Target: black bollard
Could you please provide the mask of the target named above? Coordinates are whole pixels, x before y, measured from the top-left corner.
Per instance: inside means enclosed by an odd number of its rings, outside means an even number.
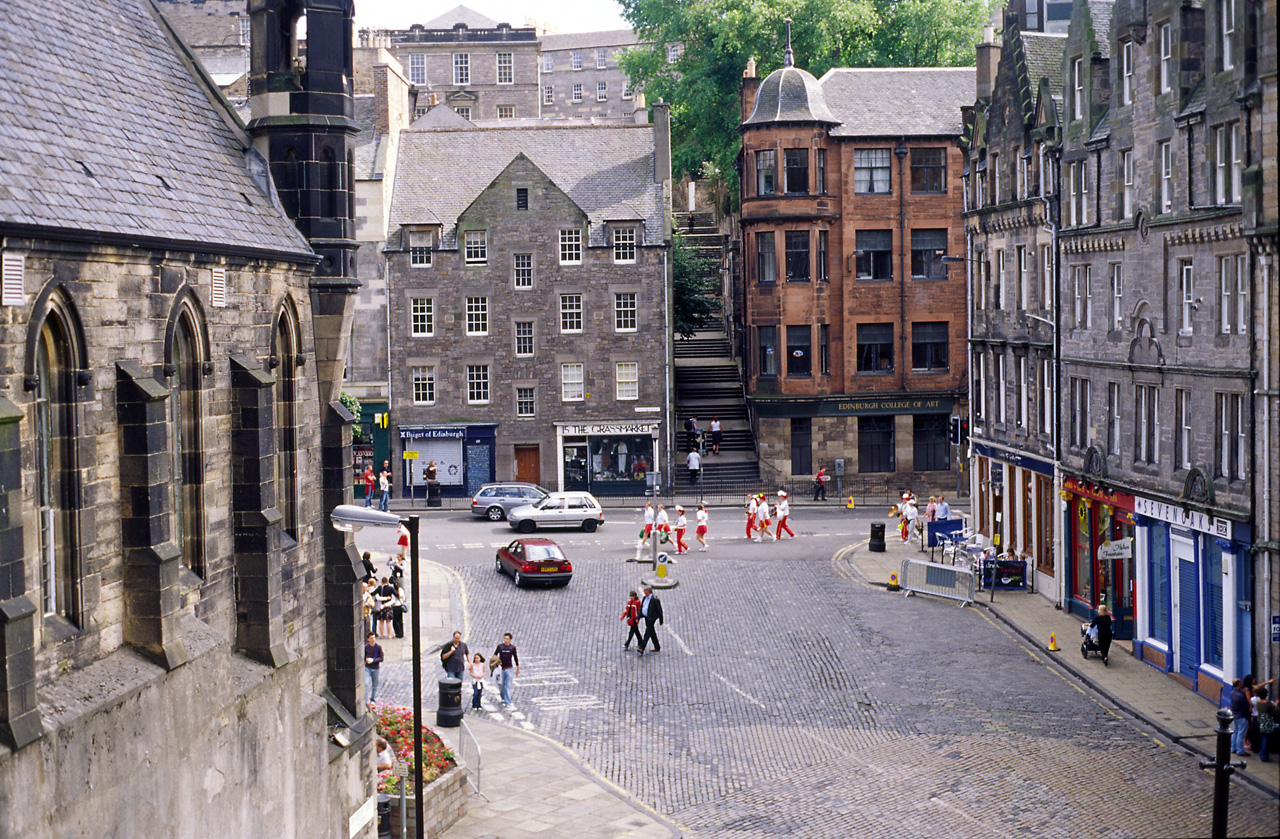
[[[870,540],[868,546],[869,551],[876,552],[885,552],[886,548],[885,541],[885,524],[882,522],[875,522],[871,523]]]
[[[437,727],[458,727],[463,717],[463,712],[461,702],[461,680],[453,678],[441,678],[438,683],[438,707],[436,721]]]
[[[1217,712],[1218,727],[1214,730],[1217,735],[1216,746],[1216,755],[1214,761],[1201,761],[1201,768],[1215,768],[1215,775],[1211,833],[1212,839],[1226,839],[1227,833],[1229,786],[1230,778],[1236,770],[1245,768],[1246,764],[1242,761],[1231,763],[1230,754],[1233,715],[1229,709],[1223,708]]]

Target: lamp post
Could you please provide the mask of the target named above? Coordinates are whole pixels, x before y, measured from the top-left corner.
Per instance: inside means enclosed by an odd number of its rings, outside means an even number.
[[[411,618],[411,632],[413,695],[412,714],[414,737],[415,836],[419,839],[424,839],[423,761],[420,712],[422,695],[419,577],[419,516],[413,515],[403,519],[398,515],[355,505],[339,505],[330,515],[334,528],[346,532],[355,532],[364,527],[394,528],[403,525],[408,529],[410,540],[410,579],[412,607]]]

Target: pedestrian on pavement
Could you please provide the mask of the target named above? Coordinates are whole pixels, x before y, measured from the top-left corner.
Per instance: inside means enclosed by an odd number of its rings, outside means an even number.
[[[1106,605],[1101,605],[1098,610],[1096,617],[1089,624],[1090,630],[1096,630],[1096,637],[1094,641],[1103,658],[1104,665],[1109,665],[1109,651],[1112,641],[1112,619],[1109,609]]]
[[[512,642],[513,638],[512,633],[508,632],[503,634],[503,641],[495,648],[494,655],[499,656],[501,663],[501,669],[499,676],[500,695],[504,707],[509,707],[512,702],[512,684],[513,670],[515,676],[519,676],[519,662],[517,649]]]
[[[698,483],[701,467],[701,456],[696,448],[690,450],[686,458],[686,463],[688,470],[691,483],[696,486]]]
[[[629,594],[629,598],[620,619],[626,622],[629,627],[628,634],[624,642],[624,650],[629,650],[632,638],[635,638],[638,648],[643,642],[640,627],[640,615],[641,601],[636,591],[632,590]]]
[[[1229,697],[1229,706],[1232,716],[1231,752],[1244,757],[1251,756],[1244,745],[1252,714],[1252,707],[1244,688],[1242,679],[1234,679]]]
[[[388,567],[392,581],[396,582],[404,577],[405,558],[399,555],[392,555],[388,560]]]
[[[919,517],[919,513],[914,496],[911,496],[907,501],[904,507],[904,516],[905,528],[903,532],[903,542],[909,542],[914,533],[915,535]]]
[[[689,547],[684,542],[684,537],[687,527],[687,521],[683,506],[677,505],[676,507],[677,519],[675,527],[676,537],[676,553],[681,554],[688,551]]]
[[[686,420],[685,425],[685,429],[688,435],[688,445],[692,450],[698,447],[699,436],[698,421],[696,416]]]
[[[366,465],[366,467],[363,477],[365,492],[365,507],[371,507],[373,503],[375,488],[377,484],[377,479],[371,463]]]
[[[813,501],[826,500],[826,483],[828,479],[824,466],[817,471],[814,479],[813,492]]]
[[[369,704],[376,702],[377,694],[379,685],[380,665],[384,659],[384,653],[373,632],[369,632],[366,636],[364,652],[366,680]]]
[[[372,577],[362,583],[362,613],[364,621],[364,626],[366,633],[376,633],[376,625],[374,591],[376,587],[376,578]]]
[[[1258,687],[1256,698],[1254,706],[1259,731],[1256,749],[1259,759],[1264,762],[1270,762],[1270,742],[1280,725],[1280,720],[1277,720],[1277,705],[1270,699],[1267,687]]]
[[[698,551],[705,552],[708,548],[706,538],[708,530],[708,515],[704,503],[699,503],[696,515],[696,522],[695,535],[698,541],[702,546]]]
[[[399,524],[397,531],[397,543],[399,550],[397,555],[402,563],[406,558],[410,540],[410,535],[408,529],[403,524]]]
[[[715,415],[713,417],[709,427],[711,435],[712,454],[719,454],[723,435],[721,423]]]
[[[430,460],[424,471],[424,477],[427,482],[432,482],[437,481],[438,475],[438,469],[434,460]]]
[[[469,662],[469,650],[467,646],[462,640],[462,635],[460,631],[455,631],[451,641],[444,644],[440,651],[440,658],[447,678],[458,679],[460,682]]]
[[[790,528],[787,523],[789,515],[789,506],[788,495],[785,491],[779,490],[778,493],[779,500],[777,506],[778,523],[775,533],[775,540],[780,540],[782,531],[785,531],[791,538],[795,538],[795,534]]]
[[[937,498],[931,495],[925,512],[925,521],[932,522],[937,520],[938,502]]]
[[[382,737],[376,738],[376,771],[379,773],[391,771],[394,767],[394,754],[390,748],[388,742]]]
[[[757,542],[763,542],[763,535],[769,535],[772,542],[777,540],[769,530],[771,522],[770,513],[770,507],[762,492],[757,497],[757,511],[756,515],[757,525],[757,533],[754,539]]]
[[[1273,679],[1257,685],[1255,675],[1250,673],[1243,676],[1243,688],[1251,704],[1251,719],[1247,739],[1248,745],[1252,747],[1255,752],[1259,751],[1258,744],[1260,738],[1259,723],[1259,718],[1257,710],[1257,703],[1258,691],[1273,683]]]
[[[947,520],[951,518],[951,509],[944,496],[939,496],[938,500],[937,519],[940,520]]]
[[[384,460],[383,467],[379,475],[379,488],[381,493],[381,497],[379,503],[379,510],[383,512],[388,512],[393,483],[392,480],[392,473],[390,469],[389,460]]]
[[[376,575],[376,570],[371,558],[371,553],[367,551],[362,554],[362,566],[365,572],[365,576],[363,577],[363,581],[369,581],[375,579]]]
[[[391,604],[395,600],[396,592],[388,577],[384,576],[374,594],[375,608],[378,625],[377,632],[380,637],[390,638],[393,632],[392,623],[393,618]]]
[[[755,540],[756,520],[758,509],[758,504],[756,495],[752,494],[748,499],[746,505],[746,538]]]
[[[648,540],[654,528],[655,517],[655,513],[652,502],[646,501],[643,513],[643,519],[644,523],[641,535],[642,544]]]
[[[396,638],[404,639],[404,615],[407,610],[404,591],[400,581],[392,576],[391,583],[395,590],[395,597],[391,605],[392,613],[392,627]]]
[[[639,654],[644,655],[646,645],[651,639],[654,653],[659,652],[661,648],[656,631],[656,626],[664,623],[661,601],[653,593],[652,586],[647,585],[643,586],[644,596],[641,601],[640,612],[645,622],[645,632],[639,643]]]
[[[670,527],[668,514],[665,509],[665,505],[659,504],[656,512],[654,528],[659,534],[658,538],[660,542],[665,542],[670,541]]]
[[[473,692],[471,706],[472,710],[481,711],[481,700],[486,672],[484,657],[478,652],[473,655],[469,670]]]

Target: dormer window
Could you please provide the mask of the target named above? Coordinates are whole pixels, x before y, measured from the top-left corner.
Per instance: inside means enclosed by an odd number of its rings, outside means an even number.
[[[429,267],[432,263],[432,255],[434,244],[434,231],[429,229],[408,230],[408,239],[410,258],[410,266],[415,267]]]

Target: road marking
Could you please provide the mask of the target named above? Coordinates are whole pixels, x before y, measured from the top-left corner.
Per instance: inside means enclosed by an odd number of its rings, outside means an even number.
[[[567,695],[552,695],[531,697],[528,701],[534,705],[541,711],[560,711],[597,709],[606,707],[605,703],[598,697],[592,694],[571,694]]]
[[[693,656],[694,654],[681,638],[672,630],[668,628],[666,631],[672,637],[673,637],[685,653],[690,656]]]
[[[532,723],[525,721],[518,723],[522,729],[529,731],[533,731],[534,727]]]
[[[434,546],[434,550],[456,550],[456,545],[452,544],[439,544]]]
[[[495,549],[502,548],[509,544],[508,542],[493,542],[489,543],[489,547]]]
[[[732,690],[760,708],[765,709],[766,706],[739,688],[719,673],[713,673],[714,676],[719,679]]]
[[[462,545],[463,549],[480,549],[485,547],[485,543],[465,543]]]

